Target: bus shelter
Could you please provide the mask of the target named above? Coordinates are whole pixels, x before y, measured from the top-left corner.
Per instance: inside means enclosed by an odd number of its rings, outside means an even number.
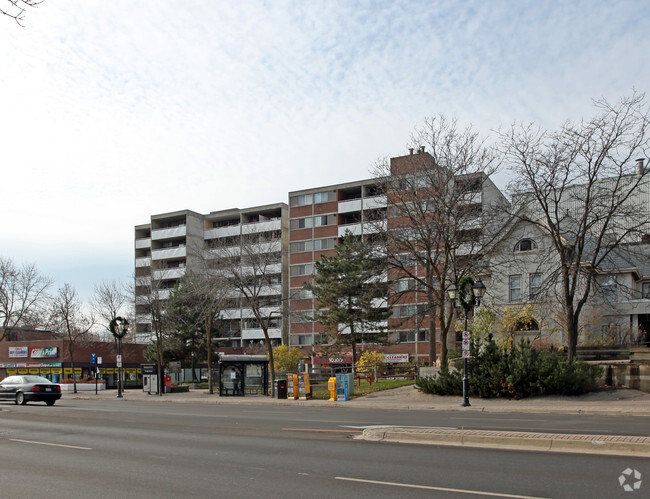
[[[265,355],[220,355],[219,362],[219,392],[220,396],[231,396],[264,395],[268,394],[268,361]]]

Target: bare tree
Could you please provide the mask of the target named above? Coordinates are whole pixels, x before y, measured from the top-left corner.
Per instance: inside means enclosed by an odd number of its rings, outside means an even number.
[[[2,327],[0,334],[0,341],[4,340],[14,328],[26,325],[34,325],[36,316],[47,300],[47,291],[52,283],[51,279],[40,274],[35,265],[31,264],[17,267],[11,259],[2,257],[0,261],[0,323]]]
[[[224,301],[228,294],[229,288],[228,280],[220,273],[211,269],[205,264],[200,272],[189,272],[184,278],[195,305],[200,313],[200,319],[205,336],[207,348],[206,358],[208,369],[208,386],[210,395],[214,393],[212,373],[212,358],[213,350],[212,345],[214,328],[222,310]]]
[[[262,331],[269,361],[270,376],[273,396],[275,388],[273,382],[275,375],[273,346],[269,331],[282,316],[282,304],[274,303],[268,299],[273,294],[273,286],[280,283],[281,254],[282,248],[281,241],[263,233],[241,234],[236,245],[232,245],[222,240],[215,240],[209,250],[210,256],[214,258],[213,265],[218,274],[224,278],[230,288],[242,298],[243,309],[248,309],[252,314],[256,324]]]
[[[0,10],[0,14],[13,18],[21,27],[24,27],[24,16],[27,8],[35,8],[44,1],[42,0],[2,0],[11,6],[3,6]]]
[[[570,361],[575,358],[581,315],[593,290],[602,266],[629,242],[639,242],[650,233],[650,223],[647,206],[648,192],[648,172],[641,159],[634,165],[633,160],[647,155],[649,116],[644,94],[633,93],[631,97],[622,99],[613,105],[602,99],[594,102],[598,115],[587,121],[567,122],[556,131],[549,131],[529,125],[516,125],[501,135],[502,146],[513,175],[509,190],[513,197],[513,213],[539,228],[551,240],[554,256],[547,278],[555,286],[563,311]]]
[[[53,331],[57,336],[66,340],[68,355],[74,374],[74,352],[77,345],[90,339],[92,329],[95,325],[94,316],[84,313],[82,304],[75,289],[67,283],[59,289],[57,294],[52,300],[50,312],[50,323]],[[77,393],[76,377],[73,373],[73,381],[74,393]]]
[[[91,301],[91,306],[94,312],[105,326],[107,331],[110,333],[110,323],[119,316],[124,316],[123,310],[127,306],[128,298],[125,287],[115,280],[109,280],[94,285],[94,292]]]
[[[154,343],[156,355],[157,373],[159,384],[164,373],[163,369],[164,361],[163,357],[165,340],[165,312],[170,289],[166,287],[166,281],[163,270],[151,270],[148,274],[140,275],[136,274],[135,281],[135,289],[139,291],[135,296],[136,315],[148,315],[151,321],[151,327],[154,334]],[[162,396],[163,390],[159,389],[157,395]]]
[[[416,289],[393,295],[393,304],[412,302],[421,294],[425,295],[426,307],[425,322],[429,331],[429,362],[433,365],[436,360],[436,317],[440,328],[440,361],[443,366],[447,366],[447,337],[453,322],[453,312],[446,292],[450,284],[479,270],[480,250],[490,236],[490,229],[495,225],[487,222],[487,215],[496,211],[496,204],[506,203],[504,199],[488,178],[495,172],[498,164],[495,154],[480,136],[469,127],[461,129],[456,121],[440,116],[428,120],[414,133],[410,155],[376,163],[373,174],[382,184],[387,197],[388,217],[386,232],[390,280],[413,279]]]

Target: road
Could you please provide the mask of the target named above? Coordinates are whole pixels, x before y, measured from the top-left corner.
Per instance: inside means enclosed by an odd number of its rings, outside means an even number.
[[[21,406],[0,403],[0,497],[91,497],[95,498],[166,497],[490,497],[643,497],[650,485],[650,460],[641,458],[459,448],[368,442],[354,439],[364,427],[375,425],[458,427],[481,429],[508,429],[648,435],[648,424],[646,418],[519,414],[466,414],[314,407],[258,406],[155,403],[112,400],[69,400],[52,407],[36,404]],[[627,467],[641,472],[645,480],[640,490],[626,494],[617,479]]]

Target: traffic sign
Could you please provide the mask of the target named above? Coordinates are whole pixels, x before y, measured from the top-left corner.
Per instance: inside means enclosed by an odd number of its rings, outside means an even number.
[[[463,350],[462,353],[462,357],[465,358],[469,358],[470,356],[470,351],[468,350]]]
[[[96,364],[97,362],[97,358],[96,353],[91,353],[91,358],[90,363],[92,364]]]
[[[463,331],[462,334],[462,339],[470,339],[470,332],[468,331]]]
[[[117,355],[117,367],[122,367],[122,357],[121,355]]]
[[[470,341],[469,339],[465,339],[463,340],[462,341],[462,350],[469,350],[470,348]]]

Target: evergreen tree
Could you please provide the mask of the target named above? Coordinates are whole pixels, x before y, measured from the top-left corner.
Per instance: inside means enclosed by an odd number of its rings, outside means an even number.
[[[385,323],[390,315],[387,305],[388,287],[386,276],[386,257],[383,249],[347,232],[335,249],[335,254],[330,256],[324,255],[315,264],[315,272],[312,283],[305,284],[305,288],[312,291],[319,304],[314,319],[324,325],[324,334],[334,346],[351,346],[354,365],[357,361],[357,345],[364,342],[377,343],[386,343]]]

